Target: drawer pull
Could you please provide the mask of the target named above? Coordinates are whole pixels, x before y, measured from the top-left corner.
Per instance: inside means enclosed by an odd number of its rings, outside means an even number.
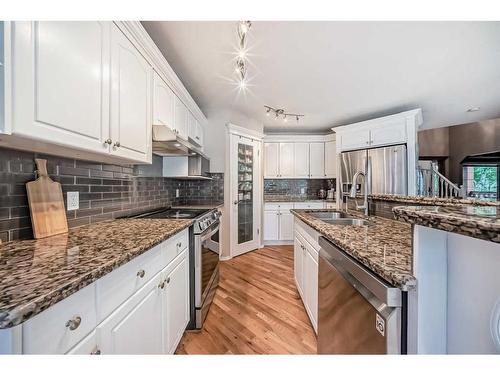
[[[166,282],[168,285],[170,282],[170,277],[167,277]]]
[[[163,289],[164,289],[165,285],[165,282],[161,282],[158,286],[158,288]]]
[[[137,272],[137,276],[141,278],[143,278],[145,275],[145,271],[143,270],[141,270]]]
[[[96,348],[89,354],[94,355],[101,355],[101,350],[97,348]]]
[[[67,321],[65,326],[68,327],[69,327],[70,330],[75,330],[80,326],[81,322],[81,317],[79,316],[74,317],[74,318]]]

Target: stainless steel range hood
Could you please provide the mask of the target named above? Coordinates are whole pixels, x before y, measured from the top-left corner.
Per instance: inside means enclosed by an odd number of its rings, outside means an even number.
[[[162,157],[180,156],[189,156],[200,155],[205,158],[208,157],[202,152],[201,148],[188,141],[181,138],[174,132],[166,126],[161,126],[153,125],[153,132],[152,153]]]

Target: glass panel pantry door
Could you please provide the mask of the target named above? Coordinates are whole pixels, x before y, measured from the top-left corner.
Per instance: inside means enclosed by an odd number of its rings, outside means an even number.
[[[231,155],[232,173],[232,188],[233,220],[231,220],[232,241],[232,255],[238,255],[258,248],[260,243],[260,207],[261,203],[260,188],[261,183],[260,168],[260,141],[255,140],[235,135],[232,135]]]

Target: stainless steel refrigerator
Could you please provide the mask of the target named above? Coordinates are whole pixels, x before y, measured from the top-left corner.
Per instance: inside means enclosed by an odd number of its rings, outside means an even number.
[[[350,191],[353,177],[356,172],[361,171],[367,176],[368,188],[369,194],[383,194],[406,195],[408,191],[407,172],[408,167],[407,160],[407,150],[406,145],[397,145],[393,146],[344,152],[340,154],[341,159],[340,164],[340,187],[343,195],[348,195]],[[357,190],[362,193],[364,181],[360,178],[358,182]]]

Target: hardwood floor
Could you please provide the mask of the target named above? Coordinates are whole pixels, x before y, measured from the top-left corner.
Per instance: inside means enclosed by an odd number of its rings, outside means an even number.
[[[269,246],[220,263],[220,283],[202,330],[198,332],[185,332],[177,350],[176,354],[316,354],[316,337],[295,285],[293,274],[293,246]]]

